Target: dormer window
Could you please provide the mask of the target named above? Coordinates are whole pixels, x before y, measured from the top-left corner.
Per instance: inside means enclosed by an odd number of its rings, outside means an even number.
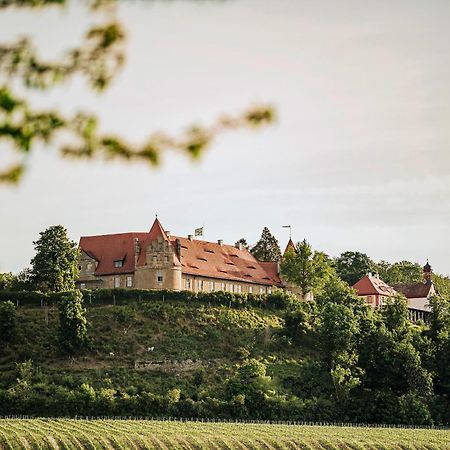
[[[119,268],[123,267],[123,260],[117,260],[115,261],[114,262],[114,266],[115,268]]]

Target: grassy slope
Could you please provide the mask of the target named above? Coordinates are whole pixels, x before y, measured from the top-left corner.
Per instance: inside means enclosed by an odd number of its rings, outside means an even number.
[[[4,449],[37,448],[42,450],[61,448],[78,448],[165,449],[252,449],[355,450],[371,449],[395,450],[444,450],[449,448],[450,432],[446,430],[359,428],[280,425],[219,423],[140,421],[28,420],[0,420],[0,444]]]
[[[282,339],[276,337],[276,331],[282,326],[282,320],[275,311],[253,309],[241,310],[222,307],[210,307],[200,304],[185,304],[166,302],[152,302],[147,304],[123,306],[105,306],[88,308],[87,314],[90,325],[90,350],[84,355],[72,359],[59,354],[57,343],[57,310],[20,308],[18,312],[19,318],[19,331],[16,339],[4,349],[0,349],[0,386],[6,386],[16,378],[15,362],[31,359],[34,365],[47,375],[74,377],[78,379],[85,377],[91,384],[108,376],[117,385],[132,385],[136,387],[145,382],[147,387],[151,386],[153,392],[163,392],[172,387],[182,385],[183,379],[195,372],[195,367],[223,369],[232,365],[244,356],[263,357],[272,362],[271,371],[286,373],[298,371],[299,350],[287,347]],[[178,361],[197,360],[192,370],[171,364],[164,366],[165,377],[154,371],[134,371],[134,360],[149,361]],[[214,372],[220,381],[221,373],[216,370],[205,370],[211,377]],[[154,347],[154,351],[148,351],[148,347]]]

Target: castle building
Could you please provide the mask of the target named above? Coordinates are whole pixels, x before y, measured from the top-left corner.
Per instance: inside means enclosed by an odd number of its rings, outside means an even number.
[[[190,235],[186,237],[174,236],[164,229],[157,218],[148,232],[137,232],[81,237],[79,245],[80,250],[78,287],[82,289],[111,288],[123,288],[185,290],[200,292],[229,291],[227,292],[261,294],[270,293],[273,287],[283,287],[279,274],[278,262],[258,262],[247,249],[240,245],[234,246],[225,244],[220,240],[214,243],[195,239]]]
[[[428,301],[434,295],[439,295],[432,281],[432,269],[427,260],[426,264],[423,268],[423,281],[414,283],[405,283],[388,285],[377,276],[368,273],[352,286],[356,291],[359,297],[363,297],[367,303],[373,307],[378,307],[383,305],[388,298],[398,295],[406,297],[410,319],[414,322],[421,320],[426,320],[431,311]]]

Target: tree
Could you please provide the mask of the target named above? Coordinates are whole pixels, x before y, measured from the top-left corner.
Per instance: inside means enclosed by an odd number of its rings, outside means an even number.
[[[375,267],[375,263],[364,253],[350,251],[346,251],[339,256],[335,261],[335,268],[336,272],[340,278],[351,286],[369,272],[373,271]]]
[[[258,261],[267,262],[272,261],[279,261],[281,257],[281,251],[277,239],[273,236],[268,228],[264,226],[260,240],[252,247],[250,251],[253,255]]]
[[[240,238],[235,244],[236,247],[242,246],[244,248],[248,250],[249,248],[249,244],[248,244],[246,239],[244,238]]]
[[[78,249],[76,243],[68,238],[66,229],[61,225],[49,227],[46,231],[40,233],[40,238],[33,243],[36,251],[36,254],[31,262],[32,266],[32,278],[35,285],[46,291],[58,292],[71,290],[75,288],[75,283],[78,273],[77,265],[78,259]]]
[[[59,338],[61,349],[69,353],[74,353],[84,348],[87,343],[87,321],[85,315],[86,311],[83,305],[82,295],[80,291],[74,291],[66,293],[62,296],[58,304],[59,316]]]
[[[313,251],[309,243],[305,239],[301,242],[296,244],[295,250],[291,248],[285,254],[281,263],[281,274],[288,281],[299,287],[304,297],[312,291],[318,292],[329,278],[332,273],[332,268],[327,257],[323,252]]]
[[[405,260],[406,261],[397,262],[389,266],[385,271],[383,280],[388,283],[410,283],[421,282],[423,274],[423,270],[421,266],[417,263],[413,263]]]
[[[181,137],[174,137],[162,132],[154,132],[141,145],[132,145],[120,136],[100,133],[99,120],[93,115],[84,111],[72,116],[60,111],[40,110],[32,107],[27,98],[32,90],[46,91],[76,76],[85,78],[90,89],[100,92],[104,91],[124,64],[125,58],[124,44],[126,39],[125,30],[114,15],[113,0],[88,0],[91,14],[96,15],[93,26],[87,30],[79,46],[68,50],[62,59],[51,62],[40,58],[30,38],[20,38],[16,43],[0,46],[0,139],[12,144],[18,156],[17,161],[11,166],[0,171],[0,182],[17,183],[22,176],[25,168],[24,158],[40,143],[54,144],[64,156],[145,161],[153,166],[159,163],[161,153],[169,149],[177,150],[196,159],[220,132],[241,127],[254,127],[271,122],[274,117],[273,109],[266,105],[257,105],[235,116],[223,116],[209,126],[191,126]],[[38,7],[67,5],[68,0],[2,0],[0,4],[0,9],[10,7]],[[102,7],[107,5],[106,20],[100,21]],[[21,97],[17,94],[18,86],[25,95]]]
[[[10,301],[0,302],[0,340],[5,341],[10,341],[15,334],[17,324],[16,309],[15,305]]]
[[[11,273],[0,273],[0,289],[3,290],[10,290],[14,279],[14,275]]]

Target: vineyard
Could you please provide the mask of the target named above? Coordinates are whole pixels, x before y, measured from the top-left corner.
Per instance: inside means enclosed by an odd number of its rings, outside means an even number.
[[[0,448],[9,450],[18,449],[56,449],[135,449],[241,449],[282,450],[286,449],[319,450],[361,450],[365,449],[396,450],[439,450],[450,449],[450,431],[433,429],[376,428],[274,424],[252,423],[215,423],[144,420],[85,420],[63,419],[0,419]]]

